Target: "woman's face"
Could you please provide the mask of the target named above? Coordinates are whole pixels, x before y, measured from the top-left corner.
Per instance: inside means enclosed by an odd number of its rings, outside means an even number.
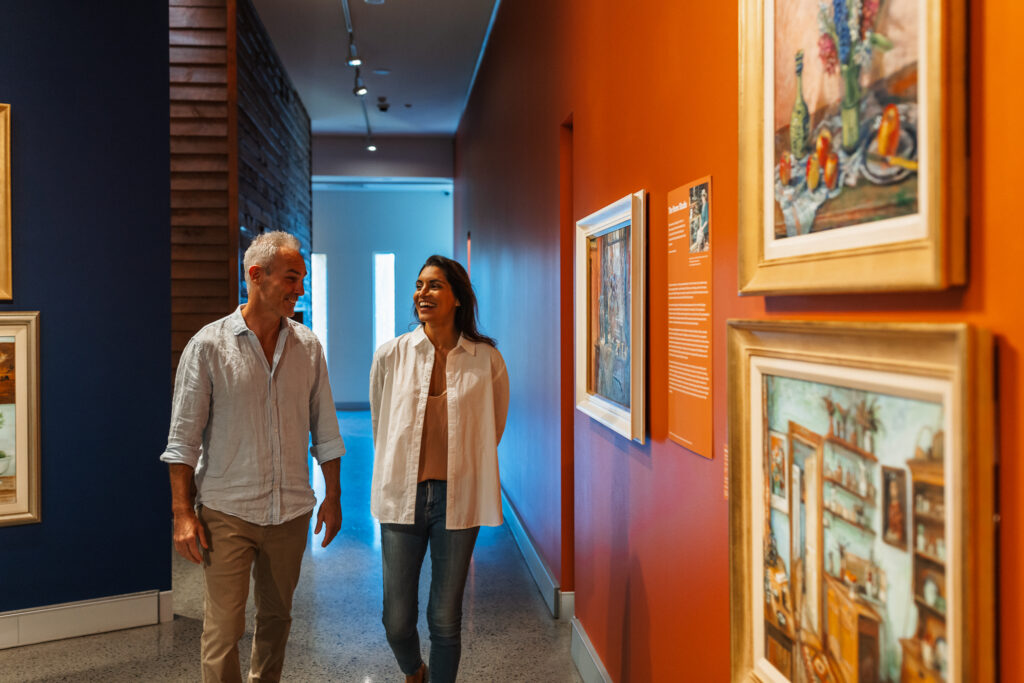
[[[435,325],[445,325],[454,323],[455,309],[459,304],[442,270],[435,266],[426,266],[420,273],[416,283],[416,289],[414,293],[414,303],[420,322]]]

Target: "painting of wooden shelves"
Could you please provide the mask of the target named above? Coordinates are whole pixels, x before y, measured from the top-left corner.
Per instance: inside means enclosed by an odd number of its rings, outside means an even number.
[[[914,433],[882,432],[880,424],[908,422],[915,432],[941,420],[941,405],[853,390],[773,378],[770,384],[766,433],[784,435],[786,454],[764,452],[763,475],[777,477],[764,493],[765,553],[764,647],[767,659],[790,681],[847,683],[899,683],[922,680],[944,681],[946,620],[945,543],[946,525],[942,462],[917,458],[932,447],[933,437],[926,439],[929,448],[914,448]],[[771,417],[786,414],[785,400],[794,402],[806,416],[810,405],[824,408],[809,425],[792,419],[783,423]],[[778,483],[780,461],[790,468],[782,488]],[[818,393],[803,397],[800,391]]]
[[[945,489],[942,460],[918,458],[907,461],[912,476],[913,534],[913,593],[918,615],[915,638],[900,640],[904,656],[903,679],[911,680],[944,681],[948,660],[946,625],[947,600],[946,587]]]
[[[985,383],[990,336],[975,341],[968,326],[784,321],[730,321],[729,326],[730,380],[730,505],[730,649],[732,682],[815,683],[995,683],[996,622],[994,493],[996,484],[990,386]]]

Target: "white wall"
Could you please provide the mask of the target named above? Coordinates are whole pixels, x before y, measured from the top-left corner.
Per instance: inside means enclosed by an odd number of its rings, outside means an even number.
[[[451,193],[438,190],[395,190],[325,189],[323,184],[313,184],[313,251],[327,254],[328,348],[330,378],[335,402],[341,404],[366,404],[368,400],[368,376],[373,353],[373,317],[372,256],[374,252],[393,252],[396,256],[396,334],[407,332],[412,321],[412,296],[418,269],[429,255],[436,253],[450,257],[453,252],[453,205]]]

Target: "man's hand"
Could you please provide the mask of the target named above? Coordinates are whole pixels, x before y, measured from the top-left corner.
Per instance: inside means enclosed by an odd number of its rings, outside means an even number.
[[[314,533],[319,534],[323,526],[325,529],[325,533],[321,546],[325,547],[330,543],[340,530],[342,522],[342,513],[340,501],[340,497],[327,496],[324,501],[320,506],[317,516],[317,522]]]
[[[341,492],[340,481],[340,457],[321,464],[321,467],[325,482],[325,497],[319,509],[317,516],[317,524],[314,531],[315,534],[319,533],[322,527],[327,527],[321,546],[325,547],[331,542],[341,528],[342,520],[342,513],[340,501]]]
[[[205,530],[197,518],[194,508],[194,471],[192,467],[177,463],[171,463],[169,469],[172,499],[173,522],[173,540],[176,551],[188,561],[198,564],[202,564],[202,556],[196,542],[208,551],[209,545]]]
[[[202,564],[202,556],[199,550],[200,544],[203,549],[209,550],[209,545],[205,530],[192,509],[177,512],[174,516],[173,540],[176,551],[188,561],[198,564]]]

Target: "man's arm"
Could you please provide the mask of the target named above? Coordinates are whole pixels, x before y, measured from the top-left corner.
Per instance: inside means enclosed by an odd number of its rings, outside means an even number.
[[[201,564],[202,557],[198,545],[207,550],[209,546],[205,531],[195,514],[194,505],[194,468],[177,462],[169,465],[173,517],[174,521],[173,538],[176,551],[183,557],[193,563]]]
[[[325,481],[325,498],[321,504],[317,516],[317,524],[313,533],[318,534],[325,526],[325,533],[321,546],[325,547],[331,542],[341,528],[342,520],[342,511],[340,501],[341,490],[340,483],[340,458],[336,458],[320,464]]]

